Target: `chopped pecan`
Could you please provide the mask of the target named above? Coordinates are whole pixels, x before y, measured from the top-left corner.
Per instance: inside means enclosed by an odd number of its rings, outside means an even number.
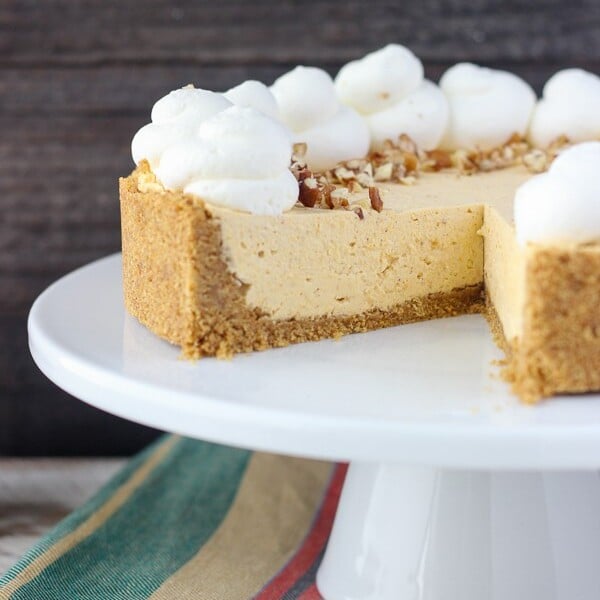
[[[356,175],[353,171],[349,169],[342,166],[335,169],[334,173],[336,178],[341,182],[343,182],[354,179]]]
[[[543,151],[539,149],[535,149],[530,152],[524,155],[522,159],[523,163],[527,169],[534,173],[540,173],[546,170],[548,166],[550,161],[550,157]]]
[[[295,173],[296,178],[299,182],[313,177],[313,172],[306,167],[304,167],[299,170]]]
[[[369,187],[368,191],[371,204],[371,207],[378,212],[381,212],[383,209],[383,202],[380,195],[379,189],[375,187]]]
[[[305,206],[311,208],[315,206],[319,200],[320,192],[316,180],[312,177],[308,177],[299,181],[299,201]]]
[[[334,185],[325,183],[321,190],[321,202],[324,203],[327,207],[331,209],[335,208],[335,205],[332,199],[332,192],[336,189]]]
[[[449,151],[437,149],[425,152],[419,149],[410,137],[402,135],[395,140],[385,140],[379,149],[362,158],[356,158],[340,163],[329,170],[315,173],[308,168],[302,156],[307,149],[303,146],[294,148],[291,170],[299,182],[300,190],[300,202],[306,206],[322,208],[355,210],[356,200],[349,197],[347,193],[356,193],[368,188],[368,199],[364,198],[363,208],[370,206],[379,212],[384,208],[376,182],[392,182],[407,185],[414,185],[421,173],[453,168],[463,174],[495,170],[521,164],[531,171],[538,172],[547,168],[560,149],[569,141],[561,137],[545,150],[534,150],[525,139],[515,134],[504,144],[488,150],[476,149],[460,149]]]
[[[406,134],[401,134],[398,139],[397,147],[404,153],[411,153],[416,155],[418,152],[417,144]]]
[[[388,181],[391,179],[393,172],[393,168],[394,166],[392,162],[387,162],[379,166],[375,169],[374,176],[375,181]]]
[[[416,154],[412,152],[407,152],[404,156],[404,165],[408,173],[409,172],[416,171],[419,165],[419,160]]]
[[[334,208],[347,207],[349,204],[348,200],[349,196],[349,191],[345,188],[336,188],[331,191],[330,198]]]
[[[361,221],[362,220],[364,219],[364,214],[362,208],[359,206],[357,206],[352,208],[353,212],[355,212]]]
[[[435,149],[428,152],[428,156],[433,162],[433,170],[438,171],[443,169],[452,168],[452,160],[448,152],[441,150]]]

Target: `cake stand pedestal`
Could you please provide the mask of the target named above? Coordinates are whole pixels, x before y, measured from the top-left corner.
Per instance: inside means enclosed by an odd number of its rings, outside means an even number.
[[[533,408],[520,405],[497,376],[492,362],[500,357],[482,317],[471,316],[421,323],[348,337],[236,357],[233,361],[204,360],[194,363],[178,360],[178,350],[156,338],[123,312],[120,258],[117,254],[78,270],[49,287],[35,302],[29,317],[30,349],[37,364],[48,377],[71,394],[99,408],[137,422],[192,437],[252,449],[306,457],[351,462],[331,537],[316,582],[326,600],[597,600],[600,596],[600,477],[600,395],[553,399]]]
[[[327,600],[370,599],[482,600],[589,599],[600,598],[600,572],[597,563],[600,552],[600,481],[596,472],[532,472],[472,471],[409,466],[388,463],[368,464],[353,462],[350,466],[329,544],[318,574],[318,587]]]

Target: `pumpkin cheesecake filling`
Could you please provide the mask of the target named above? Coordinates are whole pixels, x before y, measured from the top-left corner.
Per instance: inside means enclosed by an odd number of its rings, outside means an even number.
[[[485,188],[485,176],[463,177],[453,174],[424,174],[414,186],[394,184],[379,187],[386,202],[384,212],[364,209],[364,219],[359,219],[354,212],[296,208],[278,217],[250,216],[210,206],[208,210],[219,223],[224,258],[230,272],[247,287],[245,302],[275,320],[350,315],[376,309],[385,310],[407,301],[434,293],[448,293],[461,288],[481,285],[483,278],[483,237],[479,235],[483,222],[483,200],[491,195],[491,202],[506,202],[513,188],[528,177],[524,169],[498,172],[494,177],[495,188],[493,193]],[[359,203],[366,192],[352,194],[352,203]]]

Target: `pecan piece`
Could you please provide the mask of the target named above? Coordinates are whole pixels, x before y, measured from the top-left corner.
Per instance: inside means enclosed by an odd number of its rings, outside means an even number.
[[[433,170],[438,171],[443,169],[452,168],[452,161],[451,157],[449,153],[442,150],[434,149],[428,153],[428,157],[434,161]]]
[[[378,212],[381,212],[383,208],[383,202],[380,195],[378,188],[374,187],[368,187],[369,198],[371,203],[371,207]]]
[[[403,162],[407,172],[416,171],[419,165],[419,161],[417,155],[412,152],[405,153]]]
[[[312,171],[306,167],[302,167],[296,174],[296,177],[298,181],[302,181],[308,178],[312,178],[313,176]]]
[[[359,206],[357,206],[352,208],[353,212],[358,216],[360,220],[363,220],[364,218],[364,214],[362,208]]]
[[[332,190],[330,194],[331,202],[334,208],[347,207],[349,203],[348,201],[349,191],[345,188],[337,188]]]
[[[324,183],[321,192],[321,202],[324,202],[327,207],[334,210],[335,206],[332,198],[332,192],[336,189],[334,185],[328,183]]]
[[[299,201],[305,206],[310,208],[314,207],[319,199],[320,193],[316,180],[311,176],[309,176],[299,181]]]

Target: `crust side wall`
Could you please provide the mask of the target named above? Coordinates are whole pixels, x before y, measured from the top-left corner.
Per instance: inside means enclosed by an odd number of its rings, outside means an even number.
[[[526,299],[524,315],[524,330],[521,340],[512,351],[511,375],[514,391],[525,401],[534,402],[541,398],[560,393],[578,393],[600,389],[600,246],[595,244],[571,249],[545,248],[532,248],[529,253],[526,270]]]
[[[195,290],[191,276],[193,259],[188,250],[194,245],[192,224],[197,221],[197,207],[177,196],[165,198],[165,192],[152,192],[140,193],[137,188],[137,178],[130,177],[119,181],[121,213],[123,277],[124,300],[127,311],[159,336],[174,344],[184,345],[193,339],[195,332],[194,315],[191,309]]]

